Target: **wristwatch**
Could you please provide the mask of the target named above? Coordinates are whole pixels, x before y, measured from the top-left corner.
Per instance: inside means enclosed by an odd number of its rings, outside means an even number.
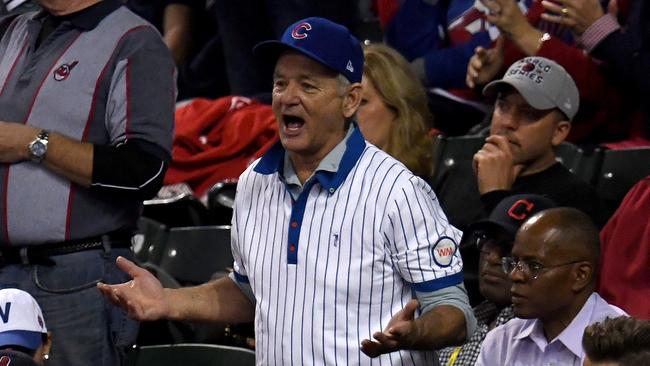
[[[33,141],[29,143],[28,148],[29,156],[30,160],[35,161],[33,162],[40,163],[43,159],[47,151],[48,145],[49,131],[45,130],[42,130]]]

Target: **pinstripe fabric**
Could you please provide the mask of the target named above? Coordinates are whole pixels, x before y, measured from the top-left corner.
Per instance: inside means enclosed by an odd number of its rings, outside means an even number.
[[[278,146],[252,165],[240,178],[233,221],[232,242],[238,281],[249,281],[256,298],[256,328],[258,365],[347,365],[351,364],[404,365],[437,364],[435,353],[402,351],[371,360],[360,351],[359,342],[384,328],[394,313],[400,310],[412,297],[412,287],[435,289],[460,283],[462,266],[460,255],[455,250],[446,268],[436,264],[432,251],[441,238],[458,242],[461,233],[448,224],[433,192],[425,182],[408,171],[403,165],[372,145],[368,145],[356,129],[347,142],[347,148],[337,173],[317,172],[312,180],[307,182],[301,195],[294,202],[280,177],[284,151]]]

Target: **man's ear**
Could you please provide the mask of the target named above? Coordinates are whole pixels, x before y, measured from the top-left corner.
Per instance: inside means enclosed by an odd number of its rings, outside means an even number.
[[[590,285],[595,280],[594,278],[595,274],[593,265],[585,260],[584,262],[580,262],[574,265],[575,267],[573,271],[573,278],[574,282],[572,288],[576,292],[580,292],[586,287]]]
[[[555,128],[551,142],[553,146],[557,146],[565,140],[569,133],[571,129],[571,122],[570,122],[563,119],[556,123]]]
[[[352,118],[356,112],[359,107],[362,97],[362,90],[361,83],[354,83],[350,85],[350,86],[346,94],[343,99],[342,108],[343,114],[346,119]]]

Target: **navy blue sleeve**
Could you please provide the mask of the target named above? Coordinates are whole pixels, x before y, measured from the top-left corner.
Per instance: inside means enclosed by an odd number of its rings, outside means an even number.
[[[467,9],[467,4],[463,3],[456,4],[441,0],[433,5],[420,0],[406,0],[386,29],[385,42],[396,49],[410,61],[420,58],[424,58],[424,63],[427,81],[426,85],[430,87],[451,88],[465,88],[465,78],[468,62],[477,46],[489,47],[491,43],[490,34],[486,31],[475,33],[466,43],[451,46],[447,34],[448,21],[450,22],[448,11],[457,15]]]
[[[162,185],[167,166],[170,159],[168,153],[158,146],[143,140],[133,139],[116,146],[104,145],[95,145],[93,156],[93,173],[91,189],[114,193],[138,198],[140,200],[145,200],[154,197]]]
[[[646,76],[650,74],[650,21],[647,16],[643,19],[644,15],[650,15],[650,6],[640,1],[645,9],[640,9],[640,14],[631,14],[629,23],[625,27],[614,32],[609,35],[595,47],[591,54],[596,58],[605,61],[605,67],[607,71],[624,85],[630,86],[646,95],[650,94],[650,78]]]
[[[404,4],[400,7],[395,16],[385,29],[385,42],[392,47],[399,51],[407,60],[411,61],[423,55],[433,49],[437,49],[443,46],[444,39],[441,37],[445,32],[441,30],[444,25],[445,10],[439,3],[434,6],[426,3],[421,0],[405,0]]]
[[[428,86],[444,88],[466,88],[465,82],[467,67],[469,60],[474,53],[475,48],[479,46],[489,47],[491,43],[490,35],[486,32],[482,32],[475,35],[470,41],[459,46],[434,50],[424,55],[424,59]]]

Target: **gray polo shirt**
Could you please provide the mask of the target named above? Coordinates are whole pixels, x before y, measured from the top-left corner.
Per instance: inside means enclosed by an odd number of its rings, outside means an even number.
[[[0,18],[0,30],[7,28],[0,41],[0,120],[31,125],[63,134],[73,139],[100,145],[118,145],[130,139],[145,140],[171,153],[175,92],[174,79],[175,69],[168,50],[153,27],[114,0],[104,0],[83,16],[66,20],[35,49],[45,12],[33,12],[10,18]],[[31,245],[91,237],[135,225],[142,204],[135,199],[80,187],[30,161],[0,166],[0,196],[3,200],[0,216],[0,245]]]

